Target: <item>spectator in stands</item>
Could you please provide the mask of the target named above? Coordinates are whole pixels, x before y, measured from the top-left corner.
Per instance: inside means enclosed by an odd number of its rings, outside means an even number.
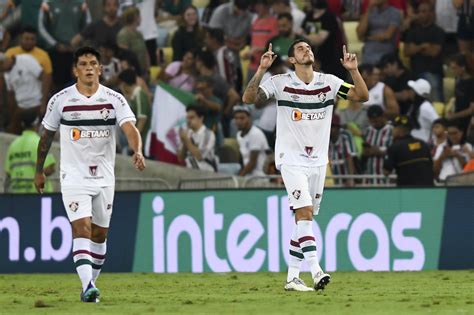
[[[321,71],[325,73],[329,73],[341,78],[343,78],[347,75],[347,71],[342,66],[340,61],[342,56],[343,35],[336,16],[327,9],[327,4],[326,0],[311,0],[311,9],[307,14],[303,24],[304,31],[307,38],[315,48],[316,53],[321,65]]]
[[[265,174],[263,168],[269,146],[264,133],[257,127],[252,124],[251,111],[247,105],[242,105],[240,106],[235,106],[233,110],[234,114],[234,120],[239,131],[237,134],[237,139],[242,160],[242,167],[238,175],[241,176],[260,176]]]
[[[284,61],[287,61],[288,57],[287,53],[288,53],[289,48],[294,41],[300,39],[304,38],[293,31],[293,16],[289,13],[282,13],[278,15],[278,36],[275,37],[269,40],[269,44],[272,43],[272,50],[278,57]]]
[[[458,52],[457,35],[458,17],[456,8],[454,7],[453,0],[436,0],[432,2],[434,2],[436,15],[435,20],[437,25],[442,28],[445,33],[445,42],[443,46],[443,52],[445,56],[449,56],[453,55],[457,50]]]
[[[409,95],[409,99],[412,103],[407,113],[411,120],[411,126],[412,130],[411,133],[413,137],[423,140],[425,142],[429,142],[430,138],[432,123],[440,117],[435,110],[432,103],[428,100],[431,88],[431,87],[428,81],[424,79],[419,79],[415,81],[409,80],[408,85],[411,89]]]
[[[8,47],[9,46],[11,37],[10,34],[6,28],[1,24],[0,25],[0,50],[1,52],[5,51]]]
[[[192,0],[162,0],[162,9],[168,13],[172,16],[177,18],[178,20],[180,17],[186,9],[188,7],[192,4]]]
[[[472,0],[453,0],[454,6],[458,9],[458,13],[459,19],[457,30],[459,51],[464,54],[473,54],[474,48],[474,4]]]
[[[393,136],[394,140],[388,149],[385,158],[383,167],[386,177],[395,169],[397,176],[397,186],[433,186],[434,182],[433,163],[429,147],[427,143],[417,138],[413,138],[412,125],[410,122],[410,118],[406,116],[397,116],[394,121]]]
[[[206,48],[214,54],[217,64],[217,70],[220,76],[225,79],[228,84],[237,90],[239,86],[238,83],[239,60],[235,59],[235,55],[225,44],[224,33],[222,29],[212,28],[207,28],[205,33],[205,44]]]
[[[13,0],[4,0],[0,1],[0,22],[4,20],[11,12],[15,7],[15,4]]]
[[[447,120],[444,118],[439,118],[433,122],[432,127],[432,131],[430,143],[432,148],[431,150],[432,156],[434,156],[438,147],[444,144],[447,140]]]
[[[462,172],[463,168],[469,160],[473,150],[471,144],[464,141],[463,138],[464,134],[462,124],[458,121],[449,121],[447,130],[448,138],[447,142],[443,145],[438,146],[434,158],[434,169],[435,175],[440,181],[444,181],[448,176],[458,174]]]
[[[216,62],[214,55],[208,51],[201,50],[196,55],[195,65],[198,73],[198,75],[211,77],[214,85],[213,94],[219,98],[225,106],[223,106],[224,124],[224,135],[229,137],[229,128],[228,123],[232,117],[232,108],[240,102],[241,98],[237,91],[226,83],[225,79],[215,72]]]
[[[171,63],[167,66],[165,70],[160,72],[160,79],[161,79],[169,84],[174,87],[181,89],[185,91],[192,92],[194,88],[196,74],[196,70],[194,64],[195,58],[194,51],[187,51],[184,55],[182,61],[175,61]]]
[[[393,90],[396,100],[399,105],[400,113],[405,116],[411,104],[409,100],[409,96],[410,88],[407,81],[415,79],[414,78],[410,71],[405,68],[399,57],[395,54],[390,54],[382,57],[379,65],[382,75],[384,83]]]
[[[362,60],[364,64],[370,64],[374,65],[378,63],[383,55],[396,52],[397,48],[397,37],[401,24],[401,13],[395,8],[389,5],[387,0],[370,0],[367,11],[362,15],[357,29],[357,34],[360,40],[364,42]]]
[[[173,51],[173,61],[181,61],[183,58],[185,53],[191,50],[194,50],[200,47],[202,47],[204,39],[204,33],[199,24],[199,21],[197,8],[191,5],[186,8],[183,13],[179,28],[174,34],[171,44]]]
[[[119,0],[103,0],[103,10],[104,14],[103,18],[95,22],[88,24],[80,33],[75,35],[71,40],[71,47],[77,47],[84,43],[94,47],[100,47],[102,44],[110,42],[115,43],[117,35],[121,28],[120,21],[118,14],[119,4]]]
[[[342,127],[349,131],[352,135],[352,137],[356,146],[357,155],[360,156],[362,152],[363,146],[363,138],[369,126],[369,123],[367,113],[367,107],[362,105],[362,103],[354,101],[349,101],[349,106],[339,112],[339,115]]]
[[[157,43],[159,33],[157,25],[155,18],[156,6],[156,0],[143,0],[139,1],[135,1],[135,6],[139,9],[140,13],[140,23],[137,30],[142,34],[145,41],[146,47],[150,61],[150,65],[155,66],[157,65],[157,50],[158,52]]]
[[[303,22],[306,16],[304,12],[297,7],[291,0],[274,0],[273,2],[272,9],[273,13],[277,16],[284,13],[288,13],[291,14],[293,23],[293,30],[298,33],[302,33],[303,29],[302,28]]]
[[[208,4],[205,8],[203,12],[201,22],[202,20],[203,25],[207,26],[208,25],[213,13],[217,7],[218,7],[222,4],[226,3],[228,1],[226,0],[210,0]]]
[[[360,18],[362,6],[362,0],[344,0],[340,1],[342,4],[342,11],[340,16],[343,21],[358,21]],[[331,0],[327,2],[329,4],[331,9],[331,3],[335,2],[339,2],[336,0]]]
[[[59,90],[72,80],[73,49],[70,44],[72,38],[79,34],[90,21],[90,15],[85,1],[59,0],[50,0],[43,3],[38,18],[38,27],[40,35],[46,42],[51,59],[54,60],[53,67],[53,81],[55,86],[55,90]]]
[[[451,58],[449,65],[456,78],[455,95],[455,101],[454,110],[446,112],[446,118],[449,120],[460,120],[464,132],[466,132],[471,118],[474,114],[474,76],[469,72],[466,55],[458,54]]]
[[[393,140],[392,137],[393,127],[388,122],[381,107],[377,105],[373,105],[368,108],[367,114],[370,124],[364,138],[365,140],[363,152],[363,156],[367,159],[366,164],[365,173],[373,175],[383,175],[383,162],[387,148],[391,145]]]
[[[444,102],[443,89],[443,63],[442,48],[445,38],[444,31],[434,23],[434,11],[433,7],[430,3],[424,2],[419,5],[417,22],[414,27],[407,31],[404,48],[404,54],[410,58],[411,69],[415,77],[426,79],[432,86],[430,100]]]
[[[44,72],[41,66],[35,58],[29,54],[21,54],[16,56],[8,57],[3,53],[0,53],[0,72],[4,71],[5,81],[8,93],[8,106],[11,110],[12,116],[8,130],[12,133],[21,134],[21,118],[23,112],[30,112],[39,116],[40,113],[44,113],[47,99],[43,97],[43,84],[47,81],[43,80]]]
[[[359,70],[363,78],[366,83],[369,90],[369,99],[367,102],[363,103],[366,107],[374,105],[380,106],[383,110],[388,118],[396,117],[399,113],[399,106],[394,93],[392,89],[384,83],[380,81],[380,70],[376,67],[372,65],[365,65],[360,65]]]
[[[137,83],[137,75],[133,69],[128,69],[121,72],[118,76],[122,93],[124,95],[136,117],[136,126],[141,135],[144,142],[147,138],[148,131],[150,130],[151,120],[151,114],[152,110],[150,102],[148,97],[146,93]]]
[[[122,18],[123,22],[123,26],[117,35],[117,43],[119,47],[125,49],[129,50],[135,54],[138,60],[139,65],[140,69],[136,72],[146,77],[150,64],[150,59],[147,50],[146,44],[143,35],[138,31],[138,27],[140,24],[140,12],[138,8],[134,7],[130,7],[124,11]]]
[[[101,82],[106,86],[115,90],[118,88],[118,75],[121,71],[121,64],[119,59],[115,57],[117,48],[115,42],[105,42],[99,45],[99,51],[101,56],[101,60],[100,60],[102,67]]]
[[[33,193],[36,191],[34,181],[36,170],[37,149],[40,138],[36,131],[36,127],[37,115],[33,112],[25,112],[20,113],[23,133],[18,137],[9,145],[5,158],[5,171],[7,177],[5,191],[11,193]],[[47,177],[51,176],[55,171],[55,158],[50,154],[46,156],[44,172]],[[47,181],[44,188],[44,192],[52,192],[52,187],[51,182]]]
[[[29,26],[27,26],[22,29],[20,36],[19,46],[15,46],[8,49],[5,53],[7,57],[11,57],[22,54],[29,54],[35,58],[42,68],[43,72],[42,79],[42,98],[43,96],[42,104],[46,104],[47,100],[49,97],[51,91],[52,75],[52,63],[50,58],[47,52],[37,46],[37,34],[36,29]],[[40,116],[44,115],[45,105],[40,111]]]
[[[354,175],[356,171],[354,160],[357,156],[356,147],[351,134],[341,126],[341,121],[338,115],[334,114],[332,118],[329,147],[329,155],[331,170],[333,175]],[[354,179],[345,179],[341,181],[346,186],[350,187],[354,186]]]
[[[215,96],[213,91],[214,81],[212,77],[206,76],[201,76],[196,79],[195,88],[195,92],[196,102],[199,107],[200,105],[205,114],[204,125],[216,134],[216,144],[219,148],[223,141],[223,137],[221,121],[222,111],[222,102],[219,98]]]
[[[214,152],[215,152],[215,145],[216,141],[214,133],[204,125],[204,118],[205,114],[202,107],[188,106],[186,110],[186,117],[188,129],[180,129],[180,138],[182,143],[180,148],[178,151],[178,158],[180,162],[185,162],[187,167],[190,168],[204,170],[213,172],[217,172],[217,164]]]

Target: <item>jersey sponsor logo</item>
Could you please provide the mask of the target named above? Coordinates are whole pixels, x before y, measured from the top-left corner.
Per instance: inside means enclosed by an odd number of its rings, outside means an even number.
[[[291,117],[293,121],[308,120],[320,120],[325,118],[326,116],[326,111],[309,113],[305,113],[300,111],[300,110],[295,109],[292,111],[292,115]]]
[[[301,194],[301,190],[294,190],[292,193],[293,197],[298,200],[300,198]]]
[[[72,212],[76,212],[78,210],[79,206],[79,202],[72,201],[74,202],[69,203],[69,208]]]
[[[89,171],[90,175],[95,177],[96,175],[97,177],[97,172],[98,166],[96,165],[92,165],[94,166],[89,166]]]
[[[312,156],[311,155],[313,151],[313,147],[311,146],[305,146],[305,150],[308,156]]]
[[[110,136],[110,130],[81,130],[76,128],[72,128],[74,129],[71,129],[70,137],[72,141],[76,141],[82,138],[106,138]]]

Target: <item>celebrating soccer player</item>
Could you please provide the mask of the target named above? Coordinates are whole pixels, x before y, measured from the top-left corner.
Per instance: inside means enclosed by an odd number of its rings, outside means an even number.
[[[100,55],[94,48],[82,47],[74,53],[73,71],[77,79],[77,83],[59,92],[50,99],[43,122],[44,129],[39,144],[35,180],[36,189],[42,194],[45,181],[43,166],[56,131],[60,129],[61,158],[60,171],[62,198],[67,214],[72,226],[73,240],[73,258],[77,272],[82,283],[81,302],[98,302],[100,291],[95,285],[106,256],[106,239],[113,208],[114,188],[115,181],[114,174],[116,138],[116,123],[120,126],[127,138],[130,147],[134,152],[132,159],[135,167],[139,170],[145,169],[145,160],[142,154],[142,142],[140,134],[135,126],[136,119],[124,97],[120,94],[100,84],[99,79],[101,72]]]
[[[294,41],[288,51],[288,60],[295,68],[294,72],[272,76],[260,85],[263,76],[277,56],[272,51],[272,45],[262,56],[258,70],[247,86],[243,96],[244,103],[252,103],[258,106],[270,98],[275,98],[278,106],[277,113],[275,156],[276,167],[280,170],[289,197],[290,209],[294,210],[296,223],[293,228],[290,243],[288,275],[284,290],[305,291],[313,291],[313,288],[308,288],[299,277],[301,261],[305,259],[310,267],[315,290],[323,289],[330,281],[330,276],[321,269],[318,260],[312,226],[313,215],[317,215],[322,198],[327,164],[331,120],[336,96],[346,99],[362,102],[368,101],[368,90],[358,70],[356,55],[347,52],[344,45],[342,64],[352,77],[354,85],[349,84],[333,75],[313,71],[314,55],[310,45],[305,39]]]

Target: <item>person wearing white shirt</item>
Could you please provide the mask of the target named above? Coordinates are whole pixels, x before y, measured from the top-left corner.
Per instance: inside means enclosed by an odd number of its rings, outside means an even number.
[[[248,176],[250,175],[255,176],[264,175],[263,168],[269,146],[266,137],[262,130],[252,124],[251,112],[248,106],[235,106],[233,112],[236,125],[239,131],[237,134],[237,141],[239,145],[240,154],[241,154],[243,162],[243,166],[239,173],[239,176]]]

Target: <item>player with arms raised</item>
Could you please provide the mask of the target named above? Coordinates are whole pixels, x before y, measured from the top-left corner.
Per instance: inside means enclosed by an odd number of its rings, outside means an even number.
[[[348,84],[334,75],[313,72],[314,55],[310,45],[306,40],[296,40],[290,47],[288,53],[288,61],[294,65],[295,71],[287,74],[274,75],[260,85],[263,76],[277,56],[273,53],[271,43],[267,52],[262,56],[258,70],[247,86],[243,96],[243,103],[252,103],[258,106],[270,98],[275,98],[278,106],[277,113],[275,156],[276,167],[280,170],[289,198],[290,207],[295,213],[295,223],[291,236],[288,274],[285,290],[312,291],[299,277],[301,261],[305,259],[310,267],[315,290],[324,289],[331,277],[320,268],[316,250],[316,244],[312,228],[312,217],[318,214],[323,191],[326,171],[331,121],[336,96],[356,101],[363,102],[368,100],[368,89],[359,72],[356,55],[347,52],[344,45],[342,64],[352,77],[354,85]]]
[[[120,94],[100,84],[99,77],[101,73],[100,54],[92,47],[82,47],[74,53],[73,71],[77,79],[76,84],[62,90],[50,99],[43,122],[44,129],[39,144],[35,180],[36,189],[42,194],[45,180],[43,166],[56,131],[60,130],[61,160],[60,178],[63,203],[72,226],[73,240],[73,259],[82,285],[81,302],[98,302],[100,291],[95,285],[106,256],[106,241],[113,205],[115,179],[114,174],[116,139],[116,123],[123,130],[134,153],[132,158],[134,166],[139,170],[145,169],[145,160],[142,154],[142,142],[140,134],[135,126],[136,119],[124,97]]]

